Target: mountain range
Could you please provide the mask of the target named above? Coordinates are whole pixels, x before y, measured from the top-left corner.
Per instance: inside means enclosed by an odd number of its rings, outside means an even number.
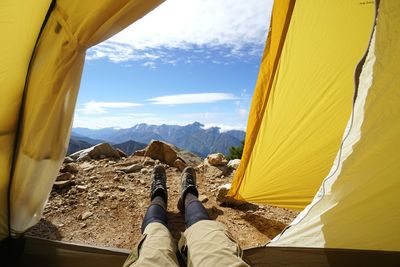
[[[195,122],[184,126],[174,125],[168,125],[164,124],[160,125],[138,124],[130,128],[125,129],[107,128],[98,129],[80,128],[73,128],[70,143],[71,151],[79,147],[82,147],[88,144],[93,145],[103,142],[107,142],[121,149],[128,154],[131,154],[132,149],[142,149],[135,147],[146,146],[152,140],[159,140],[167,142],[189,151],[193,152],[202,157],[206,157],[209,153],[221,152],[227,154],[231,146],[239,146],[245,137],[245,131],[233,130],[222,132],[219,127],[213,127],[205,129],[203,123]],[[127,147],[131,148],[127,152]]]

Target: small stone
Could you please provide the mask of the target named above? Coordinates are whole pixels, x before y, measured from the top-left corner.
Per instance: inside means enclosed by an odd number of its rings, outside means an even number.
[[[114,203],[113,204],[112,203],[110,207],[111,209],[115,209],[119,206],[115,203]]]
[[[155,161],[149,158],[146,158],[143,163],[144,166],[154,166],[155,165]]]
[[[78,171],[78,165],[75,163],[68,163],[70,164],[66,164],[63,168],[61,168],[60,172],[66,173],[68,172],[74,174],[78,173],[79,169]]]
[[[117,188],[119,189],[117,190],[124,191],[126,190],[124,186],[118,186]]]
[[[76,186],[76,188],[77,190],[83,192],[81,191],[86,191],[88,187],[89,186],[83,185],[80,185]]]
[[[187,167],[186,163],[182,160],[178,158],[178,160],[177,158],[174,162],[174,167],[175,167],[181,171],[182,171]]]
[[[71,173],[67,172],[63,173],[62,173],[57,176],[56,181],[64,181],[71,180],[73,179],[73,175]]]
[[[87,226],[87,224],[85,223],[81,223],[79,224],[81,228],[86,228]]]
[[[82,214],[81,214],[80,218],[81,220],[85,220],[90,217],[93,216],[93,212],[87,211],[85,212]]]
[[[65,157],[63,163],[70,163],[75,162],[75,160],[68,156],[69,157]]]
[[[144,167],[140,164],[135,164],[125,167],[117,169],[126,173],[129,173],[141,171],[140,170]]]
[[[100,200],[102,200],[106,198],[106,194],[102,192],[99,192],[98,195],[97,195]]]
[[[53,186],[56,189],[63,189],[72,185],[70,180],[65,180],[67,181],[56,181]]]
[[[114,182],[119,182],[120,181],[120,177],[119,176],[115,176],[113,179]]]
[[[198,198],[200,202],[205,203],[210,199],[205,195],[200,194]]]
[[[98,179],[98,177],[96,176],[92,176],[88,178],[90,181]]]
[[[149,172],[150,171],[146,168],[142,168],[144,169],[141,169],[141,173],[144,175],[148,174]]]
[[[222,185],[218,187],[217,200],[219,202],[224,202],[226,198],[226,196],[231,187],[231,184],[224,184],[226,185]]]
[[[145,184],[144,180],[142,179],[140,179],[138,180],[140,184]]]

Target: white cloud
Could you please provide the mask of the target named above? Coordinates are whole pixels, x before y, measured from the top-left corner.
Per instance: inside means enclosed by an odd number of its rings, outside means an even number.
[[[107,41],[89,50],[87,59],[107,58],[115,62],[145,59],[157,59],[162,58],[163,54],[159,49],[191,49],[195,53],[198,49],[202,53],[207,50],[218,48],[228,48],[227,56],[246,57],[260,54],[264,45],[268,27],[273,0],[248,0],[244,1],[232,0],[168,0],[144,17]]]
[[[207,103],[212,103],[220,101],[231,100],[235,100],[239,98],[234,95],[227,93],[195,93],[193,94],[182,94],[162,96],[149,99],[147,100],[153,103],[151,104],[164,105],[171,105],[184,104]]]
[[[156,63],[151,61],[149,61],[142,64],[142,65],[151,69],[155,69],[156,67]]]
[[[107,113],[107,108],[116,109],[122,109],[131,108],[143,105],[138,103],[122,102],[103,102],[91,101],[86,103],[85,103],[83,108],[77,109],[78,112],[82,112],[85,114],[102,114]]]

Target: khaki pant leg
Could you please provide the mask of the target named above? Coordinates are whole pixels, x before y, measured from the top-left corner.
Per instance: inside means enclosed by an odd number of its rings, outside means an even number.
[[[225,225],[219,222],[208,220],[203,220],[194,224],[185,231],[184,236],[188,251],[187,260],[188,267],[192,267],[229,266],[233,266],[237,267],[248,266],[241,258],[242,252],[238,244],[233,239],[228,232]]]
[[[124,263],[124,267],[143,266],[160,266],[164,267],[171,266],[179,266],[179,264],[176,255],[177,248],[172,236],[168,229],[162,224],[157,222],[153,222],[146,227],[141,240],[135,249],[134,248],[131,254]]]

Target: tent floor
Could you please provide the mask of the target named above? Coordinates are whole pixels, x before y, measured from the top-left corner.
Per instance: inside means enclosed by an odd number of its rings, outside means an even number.
[[[400,252],[359,250],[341,249],[311,248],[283,247],[257,247],[244,250],[244,259],[252,266],[342,266],[400,266]],[[48,267],[53,266],[72,267],[81,267],[122,266],[131,251],[124,249],[95,247],[91,246],[75,244],[58,241],[53,241],[32,237],[24,237],[24,239],[13,243],[13,247],[9,251],[23,248],[23,253],[19,257],[18,263],[14,262],[4,261],[2,262],[9,262],[9,266],[35,266]],[[11,255],[3,255],[7,252],[4,242],[1,243],[2,259],[6,256],[10,257]]]

